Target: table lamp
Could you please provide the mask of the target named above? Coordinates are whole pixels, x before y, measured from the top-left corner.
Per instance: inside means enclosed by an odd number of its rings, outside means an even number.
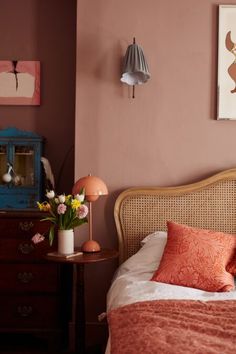
[[[83,243],[82,247],[82,251],[85,252],[89,253],[94,252],[98,252],[102,249],[101,248],[98,242],[94,241],[92,237],[92,202],[96,201],[99,197],[99,196],[106,195],[108,194],[108,190],[107,187],[103,181],[99,178],[90,174],[88,176],[80,178],[74,185],[72,190],[72,194],[75,195],[80,193],[83,188],[84,188],[85,192],[85,197],[86,199],[89,203],[89,240]]]

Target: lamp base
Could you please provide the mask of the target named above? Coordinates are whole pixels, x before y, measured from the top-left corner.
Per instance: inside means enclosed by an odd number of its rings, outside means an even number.
[[[97,252],[101,251],[101,247],[100,247],[99,243],[93,240],[89,240],[89,241],[84,242],[82,246],[82,251],[86,253],[90,253]]]

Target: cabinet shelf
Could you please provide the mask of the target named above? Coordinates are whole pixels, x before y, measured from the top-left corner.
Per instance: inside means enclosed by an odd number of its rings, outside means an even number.
[[[25,152],[20,153],[22,152],[18,152],[14,154],[17,155],[22,155],[27,156],[31,155],[31,156],[35,154],[32,152],[23,153]]]

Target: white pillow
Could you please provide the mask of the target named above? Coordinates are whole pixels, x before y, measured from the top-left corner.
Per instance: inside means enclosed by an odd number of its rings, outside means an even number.
[[[158,239],[159,242],[160,237],[166,239],[167,237],[167,232],[165,231],[157,231],[153,233],[146,236],[141,242],[141,246],[142,246],[149,241],[154,239]]]
[[[142,246],[138,252],[126,260],[118,269],[116,273],[116,277],[128,272],[154,272],[158,268],[163,254],[167,239],[167,232],[161,231],[157,231],[145,237],[141,242]]]

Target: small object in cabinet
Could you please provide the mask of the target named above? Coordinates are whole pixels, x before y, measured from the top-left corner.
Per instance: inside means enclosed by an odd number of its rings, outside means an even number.
[[[37,209],[37,200],[40,200],[42,196],[42,175],[41,164],[42,146],[43,138],[39,135],[33,132],[23,131],[13,127],[0,130],[0,176],[2,176],[0,179],[0,209],[10,210],[15,209]]]
[[[8,169],[7,173],[3,174],[2,178],[3,182],[8,183],[10,183],[12,179],[11,173],[12,169],[12,167],[10,163],[7,163]]]
[[[5,173],[2,177],[2,180],[6,183],[10,183],[12,179],[11,175],[9,173]]]
[[[5,173],[2,177],[3,182],[8,183],[10,183],[12,181],[14,185],[20,185],[21,183],[21,176],[16,174],[14,170],[13,169],[12,165],[9,163],[7,163],[8,169],[7,173]],[[12,176],[13,173],[13,178]]]
[[[9,173],[5,173],[2,177],[3,182],[8,183],[10,183],[12,179],[11,175]]]

